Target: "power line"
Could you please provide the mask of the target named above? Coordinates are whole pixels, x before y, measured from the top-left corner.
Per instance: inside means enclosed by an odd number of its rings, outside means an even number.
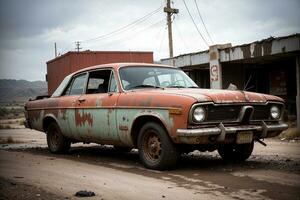
[[[180,30],[177,24],[177,22],[173,24],[175,24],[175,29],[177,30],[178,34],[186,49],[187,51],[189,49],[187,44],[185,40],[184,40]]]
[[[163,32],[159,46],[158,53],[160,53],[162,45],[164,41],[166,35],[167,25],[166,25],[162,28],[164,29]]]
[[[131,37],[132,39],[132,36],[136,36],[135,37],[139,34],[137,33],[144,32],[146,30],[151,28],[162,23],[163,21],[164,23],[164,19],[162,19],[154,23],[152,23],[148,26],[132,33],[131,35],[127,36],[126,36],[122,38],[121,38],[124,42],[124,39],[130,38]]]
[[[140,30],[134,29],[135,31],[131,33],[128,35],[127,35],[117,38],[114,40],[108,43],[109,44],[116,42],[117,42],[120,44],[124,42],[128,40],[124,40],[131,37],[132,39],[132,37],[136,37],[138,34],[139,33],[146,30],[151,28],[163,22],[165,20],[163,19],[159,19],[161,20],[157,21],[154,23],[148,24],[150,25],[145,27],[138,29]],[[104,44],[100,45],[97,45],[97,47],[107,46],[106,45],[108,44]],[[118,41],[122,40],[123,42],[118,42]],[[88,48],[92,46],[87,46],[87,48]],[[95,46],[94,44],[93,46]]]
[[[185,0],[183,0],[183,2],[185,6],[185,8],[186,8],[193,23],[197,31],[206,45],[209,47],[209,44],[208,43],[203,36],[197,26],[188,8],[186,4]]]
[[[147,20],[147,19],[160,11],[163,6],[162,4],[160,7],[156,9],[142,17],[130,23],[115,30],[105,34],[89,39],[81,41],[82,42],[89,42],[91,41],[100,39],[110,37],[110,35],[117,34],[129,29],[129,28],[133,27],[142,22]]]
[[[197,0],[194,0],[198,13],[203,25],[210,40],[212,44],[214,43],[207,29],[201,14],[197,3]]]

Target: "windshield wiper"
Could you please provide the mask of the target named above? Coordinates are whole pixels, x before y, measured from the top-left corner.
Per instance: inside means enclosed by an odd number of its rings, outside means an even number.
[[[129,88],[128,89],[128,90],[132,89],[141,88],[163,88],[161,87],[152,85],[142,84],[143,85],[139,85],[133,86]]]
[[[191,87],[187,87],[190,88],[200,88],[197,86],[189,86]]]

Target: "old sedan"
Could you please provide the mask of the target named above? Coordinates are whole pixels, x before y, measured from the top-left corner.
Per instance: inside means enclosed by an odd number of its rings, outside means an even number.
[[[26,104],[26,115],[28,127],[45,132],[47,136],[47,142],[50,152],[55,153],[66,152],[70,147],[71,143],[82,142],[114,145],[118,149],[130,151],[133,147],[138,149],[140,158],[145,167],[153,169],[164,170],[175,166],[181,153],[197,149],[202,151],[217,150],[222,158],[226,160],[245,160],[252,154],[254,142],[264,138],[276,136],[288,126],[281,121],[284,108],[284,103],[281,98],[269,95],[235,90],[223,90],[201,89],[180,69],[169,66],[139,63],[119,63],[102,65],[86,68],[69,75],[65,78],[50,98],[40,98],[30,101]]]

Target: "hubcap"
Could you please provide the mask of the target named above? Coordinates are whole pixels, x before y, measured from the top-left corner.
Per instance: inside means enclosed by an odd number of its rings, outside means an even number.
[[[161,144],[160,138],[155,134],[155,133],[151,132],[147,134],[144,139],[144,153],[147,159],[153,162],[157,161],[160,157],[162,149]]]

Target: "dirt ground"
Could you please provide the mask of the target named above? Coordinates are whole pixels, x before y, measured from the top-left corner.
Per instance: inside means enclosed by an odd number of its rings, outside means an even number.
[[[145,169],[139,162],[138,154],[136,150],[129,153],[121,153],[108,146],[75,144],[67,155],[54,155],[49,153],[46,147],[46,141],[43,133],[26,129],[13,129],[9,130],[1,129],[0,134],[0,199],[80,199],[73,195],[80,190],[86,190],[95,192],[96,196],[87,198],[91,199],[173,199],[251,199],[300,199],[300,141],[281,141],[277,139],[264,140],[269,145],[265,147],[256,142],[254,151],[250,159],[243,163],[226,163],[222,161],[216,152],[208,153],[194,152],[183,156],[176,170],[159,172]]]

